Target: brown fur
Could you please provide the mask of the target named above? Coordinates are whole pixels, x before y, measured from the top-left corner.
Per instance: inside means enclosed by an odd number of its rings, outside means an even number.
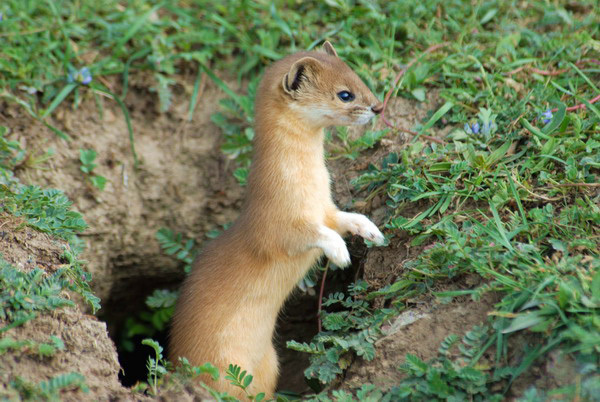
[[[381,104],[350,68],[338,58],[332,46],[327,42],[324,47],[325,52],[303,52],[291,55],[275,63],[266,72],[257,92],[254,153],[245,202],[238,219],[228,230],[206,247],[196,261],[192,272],[183,285],[173,321],[170,339],[170,359],[174,362],[183,355],[194,365],[211,362],[221,370],[221,380],[212,383],[209,378],[201,379],[215,388],[243,398],[243,393],[223,379],[224,370],[231,364],[237,364],[254,376],[249,392],[267,392],[271,396],[275,390],[278,373],[277,357],[272,341],[277,316],[285,300],[298,282],[324,253],[341,265],[347,264],[350,259],[342,239],[324,226],[342,235],[349,231],[378,242],[384,239],[375,226],[362,215],[340,212],[331,199],[329,175],[325,165],[323,143],[323,128],[332,125],[362,124],[381,111]],[[346,103],[339,100],[336,94],[345,89],[356,95],[355,101]]]

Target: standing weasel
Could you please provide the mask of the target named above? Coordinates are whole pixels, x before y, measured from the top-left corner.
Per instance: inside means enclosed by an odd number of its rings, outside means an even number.
[[[253,394],[259,392],[274,393],[278,375],[278,362],[272,339],[278,313],[297,283],[324,253],[336,266],[347,266],[350,262],[350,256],[342,236],[349,232],[381,245],[385,239],[375,225],[364,215],[339,211],[332,200],[329,175],[324,161],[324,128],[329,126],[365,124],[382,111],[382,104],[352,70],[340,59],[330,42],[325,42],[322,52],[300,52],[280,60],[267,69],[258,89],[256,99],[254,154],[248,181],[246,198],[239,217],[229,229],[205,247],[184,283],[176,308],[170,336],[170,359],[175,363],[180,356],[186,357],[193,366],[211,362],[223,373],[229,364],[237,364],[254,376],[249,392]],[[222,374],[220,381],[212,382],[207,376],[201,380],[219,390],[238,397],[245,396],[242,391],[229,385]]]

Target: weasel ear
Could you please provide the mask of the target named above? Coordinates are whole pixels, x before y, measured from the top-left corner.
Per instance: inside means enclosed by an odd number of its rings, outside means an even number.
[[[309,82],[321,66],[319,61],[312,57],[303,57],[293,64],[287,74],[284,75],[282,82],[282,86],[285,92],[293,96],[294,96],[301,86],[301,83],[305,82]]]
[[[322,44],[322,48],[325,52],[326,53],[331,56],[338,57],[337,53],[333,46],[329,41],[325,41],[323,45]]]

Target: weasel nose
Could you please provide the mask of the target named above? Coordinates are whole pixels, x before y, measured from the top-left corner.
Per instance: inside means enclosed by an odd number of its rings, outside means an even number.
[[[381,103],[380,103],[376,105],[371,107],[371,110],[377,115],[378,115],[382,112],[383,108],[383,104]]]

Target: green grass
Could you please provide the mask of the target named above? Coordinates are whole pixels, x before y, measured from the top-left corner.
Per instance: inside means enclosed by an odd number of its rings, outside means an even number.
[[[441,397],[495,398],[508,392],[510,384],[557,347],[577,358],[581,385],[557,392],[583,399],[592,393],[600,344],[599,172],[600,160],[600,76],[600,17],[596,1],[425,1],[370,2],[343,0],[296,2],[229,1],[218,3],[201,0],[60,1],[6,0],[0,6],[0,96],[17,105],[34,118],[52,126],[52,116],[58,107],[71,107],[74,114],[85,97],[109,96],[123,109],[134,159],[135,131],[124,103],[132,73],[148,72],[162,111],[170,109],[172,84],[185,80],[195,85],[189,100],[190,117],[198,98],[199,83],[204,74],[228,95],[212,118],[225,134],[223,151],[237,162],[236,177],[244,183],[251,154],[254,91],[261,71],[267,64],[295,50],[312,49],[327,38],[381,99],[386,92],[422,103],[435,88],[441,101],[416,127],[402,127],[417,134],[400,152],[390,154],[368,168],[354,183],[369,199],[381,194],[389,208],[385,226],[390,237],[405,231],[412,236],[412,246],[429,245],[418,258],[405,264],[403,277],[383,289],[367,289],[358,282],[345,297],[329,296],[327,304],[337,304],[344,309],[323,314],[324,331],[311,343],[291,345],[314,356],[307,374],[325,384],[345,369],[348,351],[370,358],[383,319],[404,309],[411,298],[430,293],[444,301],[464,295],[477,300],[487,291],[502,295],[487,325],[476,330],[478,342],[468,344],[471,362],[491,354],[492,361],[463,372],[457,365],[466,356],[444,353],[430,363],[407,357],[406,381],[386,393],[366,385],[352,395],[340,391],[317,399]],[[60,193],[19,184],[11,171],[28,160],[26,150],[0,136],[0,182],[5,212],[24,217],[31,226],[74,242],[83,224]],[[353,141],[343,129],[331,133],[330,158],[354,158],[394,131],[372,131]],[[162,244],[189,265],[193,254],[193,246],[163,231]],[[480,275],[483,285],[439,293],[438,284],[469,274]],[[536,335],[530,347],[515,351],[510,340],[521,332]],[[157,303],[157,315],[148,315],[143,326],[164,325],[166,304]],[[540,400],[554,391],[531,389],[522,400]],[[365,301],[377,298],[389,299],[389,309],[374,309]],[[227,84],[235,79],[248,86],[244,93],[234,93]],[[443,145],[426,140],[441,131],[446,132]],[[412,60],[413,64],[391,88],[397,73]],[[508,354],[521,356],[517,367],[508,365]],[[386,117],[401,128],[404,123],[388,111]],[[56,134],[66,139],[74,135],[54,128]],[[87,83],[83,68],[88,68],[92,79]],[[425,55],[426,48],[444,45]]]

